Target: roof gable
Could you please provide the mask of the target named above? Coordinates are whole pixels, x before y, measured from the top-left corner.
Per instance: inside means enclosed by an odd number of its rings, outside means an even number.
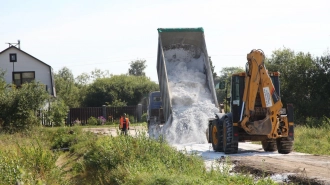
[[[6,49],[0,52],[0,55],[7,51],[8,50],[12,48],[13,48],[22,53],[40,62],[45,65],[49,66],[51,69],[51,66],[44,62],[29,54],[20,49],[18,49],[18,48],[14,46],[11,46]]]

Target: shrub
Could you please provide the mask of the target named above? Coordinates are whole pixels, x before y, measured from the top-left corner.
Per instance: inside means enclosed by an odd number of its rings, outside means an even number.
[[[328,118],[324,116],[320,118],[308,117],[306,119],[305,126],[312,128],[330,128],[330,118]]]
[[[98,123],[96,124],[100,125],[104,125],[106,121],[106,120],[103,116],[99,116],[97,120]]]
[[[143,113],[145,114],[142,114],[141,118],[141,122],[147,122],[147,113]]]
[[[88,117],[87,124],[90,125],[97,125],[98,124],[98,120],[94,117],[92,115],[89,119]]]
[[[131,115],[128,115],[128,116],[130,123],[135,123],[136,121],[135,122],[135,117]]]
[[[50,107],[49,111],[46,112],[47,118],[47,120],[53,124],[55,126],[64,126],[65,124],[65,120],[67,117],[67,116],[69,109],[67,105],[66,105],[62,99],[51,99]]]
[[[72,124],[72,126],[80,126],[81,125],[81,121],[77,118]]]
[[[38,120],[36,116],[36,111],[43,107],[48,97],[48,93],[45,90],[43,85],[35,82],[30,83],[22,84],[21,88],[17,89],[14,87],[11,89],[4,89],[0,94],[0,117],[2,121],[2,125],[5,130],[16,131],[25,129],[29,129],[33,126],[39,124]]]

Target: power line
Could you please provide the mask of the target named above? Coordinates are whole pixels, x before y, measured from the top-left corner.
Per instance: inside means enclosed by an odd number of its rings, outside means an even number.
[[[121,62],[129,61],[130,62],[138,59],[139,58],[131,58],[129,59],[117,60],[113,61],[109,61],[99,62],[95,63],[94,61],[88,61],[90,62],[94,62],[92,63],[79,64],[71,65],[67,65],[68,67],[71,66],[69,67],[81,66],[92,65],[101,64],[105,64],[109,63],[108,64],[112,63]],[[247,55],[208,55],[211,57],[215,56],[220,57],[243,57]],[[155,59],[158,57],[142,57],[140,59]],[[58,66],[57,64],[66,64],[64,63],[58,63],[54,65],[54,66]],[[78,63],[79,61],[75,62],[69,62],[72,63]],[[116,58],[120,58],[122,57],[118,57]]]

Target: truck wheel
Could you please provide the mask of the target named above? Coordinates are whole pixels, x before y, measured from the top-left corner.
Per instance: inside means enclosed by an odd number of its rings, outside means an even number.
[[[264,151],[268,152],[272,152],[277,150],[277,146],[276,141],[275,139],[266,139],[262,141],[262,147],[264,150]]]
[[[279,138],[276,140],[278,151],[278,153],[284,154],[288,154],[288,153],[292,152],[293,148],[293,141],[291,139],[287,138]]]
[[[211,128],[212,144],[213,150],[217,152],[223,152],[223,148],[222,131],[222,126],[218,120],[213,120],[213,122]]]
[[[233,128],[232,120],[228,117],[225,117],[223,127],[223,149],[225,154],[233,154],[238,152],[238,141],[234,141]]]

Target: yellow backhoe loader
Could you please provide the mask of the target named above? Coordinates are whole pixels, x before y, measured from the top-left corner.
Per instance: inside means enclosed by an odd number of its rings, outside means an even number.
[[[246,71],[241,73],[233,74],[231,82],[230,113],[216,113],[215,118],[209,119],[208,134],[208,141],[212,144],[214,151],[222,152],[229,154],[238,152],[238,142],[245,141],[261,141],[264,151],[274,151],[278,150],[279,153],[286,154],[290,153],[292,150],[294,135],[293,108],[292,104],[288,104],[286,109],[283,107],[280,97],[280,91],[279,72],[268,72],[265,67],[264,61],[265,57],[264,53],[260,50],[252,50],[247,56]]]

